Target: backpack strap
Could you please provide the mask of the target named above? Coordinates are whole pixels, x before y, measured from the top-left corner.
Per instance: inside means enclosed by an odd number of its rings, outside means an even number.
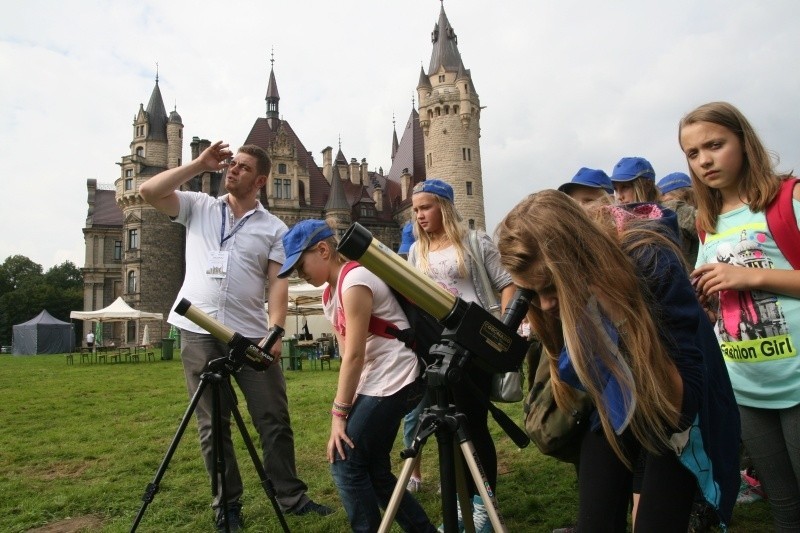
[[[371,314],[368,331],[373,334],[385,338],[400,338],[401,330],[398,329],[395,324]],[[337,286],[338,305],[342,312],[337,314],[339,318],[337,325],[342,335],[345,335],[346,327],[342,302],[342,289],[343,281],[347,273],[355,268],[363,266],[355,261],[348,261],[342,268],[338,277]],[[330,287],[328,284],[323,293],[323,301],[326,305],[330,300]]]
[[[783,180],[778,193],[767,207],[766,212],[767,225],[780,251],[795,270],[800,270],[800,232],[794,212],[793,205],[793,190],[799,179],[793,177]]]

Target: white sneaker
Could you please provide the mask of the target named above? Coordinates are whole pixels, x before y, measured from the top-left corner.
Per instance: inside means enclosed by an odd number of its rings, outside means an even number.
[[[463,518],[460,506],[460,503],[457,499],[457,529],[459,533],[464,533],[465,529]],[[437,533],[444,533],[444,524],[441,524],[437,529]],[[477,528],[476,531],[477,533]]]
[[[420,492],[422,483],[421,479],[412,476],[409,480],[407,484],[406,490],[411,493],[415,493]]]
[[[475,531],[477,533],[491,533],[494,531],[485,506],[483,503],[482,498],[478,495],[473,496],[473,520]]]

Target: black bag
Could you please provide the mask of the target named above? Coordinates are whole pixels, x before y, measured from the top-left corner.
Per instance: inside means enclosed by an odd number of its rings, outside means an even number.
[[[418,357],[425,368],[435,362],[435,358],[431,357],[429,353],[432,346],[440,343],[444,326],[434,317],[413,303],[404,296],[395,290],[391,289],[407,317],[410,327],[403,330],[394,329],[390,332],[408,347],[412,349]]]
[[[569,412],[559,409],[552,392],[548,355],[543,351],[540,356],[538,365],[531,388],[523,403],[525,430],[531,440],[539,449],[541,453],[569,463],[578,463],[582,436],[589,424],[589,416],[594,408],[589,395],[582,391],[576,390],[576,408]]]

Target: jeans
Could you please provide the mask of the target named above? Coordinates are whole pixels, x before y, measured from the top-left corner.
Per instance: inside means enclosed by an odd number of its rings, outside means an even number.
[[[290,424],[285,380],[279,364],[273,364],[265,372],[258,372],[246,365],[233,375],[246,401],[248,410],[261,441],[265,472],[275,486],[277,500],[284,511],[298,509],[310,501],[306,495],[307,485],[297,477],[293,434]],[[200,383],[200,377],[209,361],[228,355],[228,348],[224,343],[209,335],[182,330],[182,350],[181,355],[187,387],[190,397],[194,395]],[[221,391],[222,430],[223,448],[226,467],[225,474],[228,504],[237,504],[243,492],[242,482],[231,439],[231,408],[228,395]],[[204,391],[195,409],[200,437],[201,450],[209,476],[213,478],[214,470],[212,447],[212,391],[209,384]],[[211,507],[216,509],[221,507],[221,489],[219,485]]]
[[[346,432],[356,447],[352,448],[343,443],[347,459],[343,459],[337,454],[330,468],[353,532],[372,532],[377,531],[381,521],[380,509],[387,506],[398,479],[392,474],[390,455],[403,415],[416,405],[422,397],[423,385],[420,379],[394,394],[384,397],[358,395],[347,420]],[[411,494],[405,492],[397,511],[396,520],[404,531],[431,532],[435,530],[424,510]]]
[[[775,531],[800,531],[800,405],[785,409],[764,409],[743,406],[739,405],[742,427],[742,441],[750,456],[757,475],[767,495],[773,516]]]
[[[405,415],[403,422],[403,441],[406,448],[409,448],[412,444],[418,423],[419,416],[425,408],[430,406],[431,402],[430,399],[431,395],[430,391],[426,389],[421,400],[414,408]]]

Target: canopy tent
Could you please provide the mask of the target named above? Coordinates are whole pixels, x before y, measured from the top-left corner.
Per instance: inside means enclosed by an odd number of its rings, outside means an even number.
[[[133,320],[137,320],[137,339],[138,337],[138,321],[143,319],[163,321],[163,313],[147,312],[135,309],[131,307],[119,296],[115,301],[105,308],[93,311],[72,311],[69,318],[73,319],[84,320],[102,322],[125,322]],[[99,339],[96,333],[96,346],[102,342],[102,330]]]
[[[318,316],[323,315],[322,296],[325,286],[320,287],[316,287],[306,282],[299,280],[290,280],[289,286],[288,305],[287,316],[295,316],[294,333],[299,335],[301,331],[300,317]],[[312,331],[318,331],[323,330],[327,332],[332,331],[329,323],[321,317],[317,320],[313,320],[310,324]],[[304,324],[309,323],[305,319]],[[287,331],[289,325],[287,320]],[[268,310],[268,306],[264,305]]]
[[[101,322],[119,322],[142,319],[163,320],[163,315],[159,313],[146,312],[138,310],[131,307],[119,296],[113,303],[102,309],[94,311],[73,311],[69,314],[71,319],[90,320]]]
[[[54,318],[47,310],[43,310],[39,315],[29,321],[13,326],[13,335],[12,339],[13,353],[17,355],[47,353],[66,353],[71,352],[75,342],[73,325]]]

